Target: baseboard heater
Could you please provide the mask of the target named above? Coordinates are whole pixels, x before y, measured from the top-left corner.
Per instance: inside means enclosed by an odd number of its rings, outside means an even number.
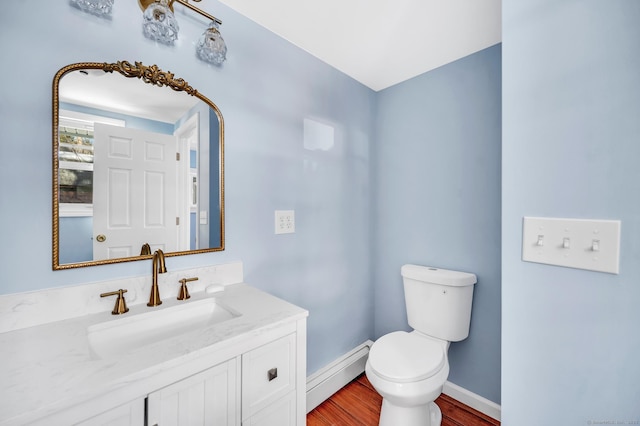
[[[307,413],[315,408],[355,378],[364,372],[367,358],[373,341],[368,340],[342,356],[333,362],[307,378],[307,391],[306,395],[307,403]]]

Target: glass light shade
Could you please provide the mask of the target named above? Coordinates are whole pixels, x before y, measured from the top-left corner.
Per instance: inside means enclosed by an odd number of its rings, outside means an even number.
[[[93,14],[99,16],[106,17],[111,15],[114,0],[70,0],[70,4],[75,7],[85,12]]]
[[[172,44],[178,37],[179,26],[175,17],[168,5],[168,0],[158,0],[149,5],[143,13],[143,31],[145,36],[150,39],[155,40],[164,44]]]
[[[203,61],[217,65],[222,64],[226,58],[227,47],[218,29],[219,25],[215,21],[212,22],[199,39],[196,46],[196,52],[198,57]]]

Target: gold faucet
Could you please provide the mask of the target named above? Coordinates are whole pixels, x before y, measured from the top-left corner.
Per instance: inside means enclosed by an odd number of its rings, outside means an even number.
[[[149,303],[148,302],[147,306],[157,306],[163,303],[160,298],[158,284],[158,273],[166,273],[167,271],[165,264],[165,260],[163,250],[158,249],[153,253],[152,272],[152,285]]]
[[[151,249],[149,244],[147,243],[146,243],[142,246],[140,254],[141,256],[146,255],[151,255]]]

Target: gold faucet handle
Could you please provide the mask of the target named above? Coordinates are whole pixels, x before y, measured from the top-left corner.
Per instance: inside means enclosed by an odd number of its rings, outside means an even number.
[[[116,300],[114,308],[112,312],[113,315],[118,315],[123,314],[129,311],[126,305],[126,302],[123,294],[129,291],[126,289],[118,289],[120,290],[100,294],[100,297],[106,297],[116,295],[118,296]]]
[[[186,283],[189,282],[195,281],[199,279],[198,277],[195,277],[191,278],[183,278],[178,281],[181,283],[181,286],[177,300],[185,300],[190,298],[190,296]]]

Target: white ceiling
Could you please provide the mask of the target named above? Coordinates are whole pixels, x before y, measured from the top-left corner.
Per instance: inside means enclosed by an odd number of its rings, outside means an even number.
[[[276,0],[265,1],[253,0],[220,0],[221,2],[374,90],[378,91],[501,42],[501,0]],[[224,25],[221,29],[224,37]]]
[[[139,78],[125,78],[117,72],[107,73],[99,69],[76,71],[67,73],[60,81],[59,88],[60,101],[83,106],[174,124],[190,110],[196,103],[200,102],[199,98],[189,95],[185,92],[176,92],[167,87],[160,87],[150,84],[144,84]]]

